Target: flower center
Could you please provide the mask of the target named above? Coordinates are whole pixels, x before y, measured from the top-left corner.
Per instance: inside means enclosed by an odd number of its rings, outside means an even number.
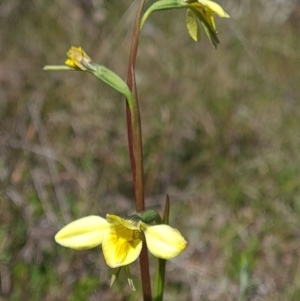
[[[140,232],[136,230],[134,230],[133,233],[133,239],[140,239],[141,237],[140,236]]]
[[[114,225],[113,228],[115,233],[118,238],[118,239],[122,239],[126,241],[131,242],[132,241],[140,238],[140,232],[137,230],[132,230],[127,228],[120,224],[116,225]]]

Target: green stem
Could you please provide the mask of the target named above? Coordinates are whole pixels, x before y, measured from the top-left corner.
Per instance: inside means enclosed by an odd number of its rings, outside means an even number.
[[[127,102],[126,105],[126,113],[127,121],[128,139],[130,159],[133,178],[136,207],[137,212],[145,210],[144,197],[144,182],[143,159],[142,137],[141,132],[141,124],[140,115],[137,92],[135,78],[135,67],[138,47],[140,30],[140,23],[145,0],[141,0],[139,6],[136,16],[134,27],[131,47],[128,67],[127,80],[127,84],[133,96],[133,106],[131,112]],[[145,239],[144,240],[143,247],[140,256],[140,267],[142,284],[143,294],[143,301],[152,301],[151,286],[150,282],[149,265],[148,254]]]
[[[155,293],[154,297],[154,301],[161,301],[163,300],[163,296],[165,279],[166,260],[158,258],[157,260],[158,262],[156,272],[155,282],[154,289]]]
[[[166,260],[157,258],[157,266],[155,279],[154,292],[154,301],[162,301],[163,299],[164,288],[165,280]],[[166,196],[166,200],[162,222],[165,224],[169,224],[169,218],[170,204],[169,195]]]

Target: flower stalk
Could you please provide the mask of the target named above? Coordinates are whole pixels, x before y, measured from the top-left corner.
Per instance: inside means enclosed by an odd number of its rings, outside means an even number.
[[[127,75],[127,84],[133,96],[133,108],[131,112],[127,102],[126,105],[127,127],[128,135],[128,140],[130,159],[133,179],[136,208],[137,212],[145,211],[144,192],[144,180],[143,157],[142,137],[141,130],[141,123],[139,105],[135,77],[135,69],[140,32],[140,26],[143,9],[145,4],[145,0],[141,0],[137,11],[134,26],[131,45]],[[152,301],[151,285],[149,269],[149,263],[148,254],[145,241],[145,237],[143,237],[143,245],[140,256],[140,267],[143,296],[143,301]]]

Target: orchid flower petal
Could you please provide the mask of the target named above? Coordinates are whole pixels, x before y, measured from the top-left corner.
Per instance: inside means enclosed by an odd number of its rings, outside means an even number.
[[[101,244],[103,239],[104,234],[108,232],[111,226],[106,220],[98,216],[89,216],[74,221],[70,223],[60,230],[55,236],[55,241],[61,245],[67,247],[74,249],[80,250],[93,248]]]
[[[220,17],[230,18],[229,17],[229,16],[220,5],[213,1],[207,0],[197,0],[197,2],[202,6],[206,8],[204,9],[209,9],[210,11],[214,13]]]
[[[133,230],[139,230],[140,228],[140,221],[135,221],[128,219],[127,220],[120,217],[116,215],[107,214],[106,216],[106,220],[112,225],[116,225],[120,224],[124,226],[125,228]]]
[[[141,227],[145,234],[148,250],[155,256],[159,258],[166,259],[170,259],[176,256],[185,249],[187,243],[178,230],[175,229],[166,224],[150,226],[143,223]]]

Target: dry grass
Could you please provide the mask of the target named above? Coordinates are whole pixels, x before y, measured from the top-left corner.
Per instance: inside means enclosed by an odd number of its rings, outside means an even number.
[[[145,26],[140,45],[137,75],[143,123],[147,202],[148,206],[162,206],[167,192],[171,198],[171,223],[182,231],[189,241],[188,250],[168,264],[165,300],[213,301],[246,300],[265,301],[300,300],[299,236],[300,198],[299,80],[300,76],[299,7],[291,1],[276,4],[251,6],[248,2],[232,1],[223,5],[233,17],[229,20],[217,20],[222,44],[217,51],[213,51],[205,36],[200,44],[192,43],[186,32],[183,12],[156,13]],[[139,293],[132,294],[122,278],[112,290],[108,289],[110,272],[104,263],[100,250],[77,252],[57,246],[53,240],[54,233],[64,224],[73,219],[90,214],[131,213],[133,209],[132,186],[126,141],[124,100],[116,93],[92,77],[82,73],[53,73],[42,71],[43,65],[62,63],[69,45],[81,45],[96,60],[125,77],[133,18],[134,5],[127,11],[127,1],[31,1],[9,0],[0,3],[0,81],[1,89],[0,114],[0,177],[1,181],[0,200],[0,300],[139,300]],[[136,263],[133,267],[134,282],[139,290],[138,267]]]

